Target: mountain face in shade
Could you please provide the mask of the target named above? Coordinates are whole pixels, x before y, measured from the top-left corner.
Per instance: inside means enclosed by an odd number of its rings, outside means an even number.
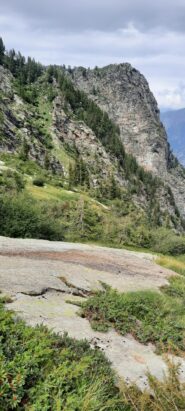
[[[174,153],[182,164],[185,165],[185,108],[182,109],[169,111],[161,113],[161,119],[166,129],[171,147]]]

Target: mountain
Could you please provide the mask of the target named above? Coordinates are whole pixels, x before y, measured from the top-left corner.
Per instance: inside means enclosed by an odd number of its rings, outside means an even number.
[[[173,110],[161,113],[161,120],[165,126],[170,144],[174,153],[182,164],[185,165],[185,108],[177,110]]]
[[[179,244],[177,236],[173,238],[173,231],[184,232],[185,172],[171,152],[165,130],[160,120],[158,107],[145,78],[129,64],[110,65],[101,69],[70,68],[55,66],[44,67],[30,58],[25,59],[19,54],[7,53],[0,67],[0,198],[1,235],[56,239],[101,241],[112,245],[127,244],[148,247],[161,251],[162,243],[171,238],[165,251],[174,252],[178,248],[182,251],[184,244]]]
[[[134,156],[142,167],[160,178],[170,186],[174,195],[176,203],[182,215],[185,216],[185,191],[184,184],[185,180],[184,169],[173,155],[168,141],[165,129],[160,119],[160,113],[155,99],[144,76],[129,64],[119,64],[117,65],[110,65],[102,69],[86,70],[82,68],[77,68],[73,70],[72,75],[73,80],[76,86],[85,91],[101,108],[107,112],[110,117],[120,128],[120,136],[126,151]]]

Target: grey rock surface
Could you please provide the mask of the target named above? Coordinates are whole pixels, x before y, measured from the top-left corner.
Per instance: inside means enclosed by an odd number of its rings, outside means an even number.
[[[6,305],[8,309],[13,310],[30,325],[44,324],[53,330],[62,334],[66,332],[72,337],[79,339],[87,339],[93,347],[100,348],[111,362],[119,377],[136,383],[143,389],[146,384],[146,375],[147,369],[161,380],[167,367],[163,358],[155,353],[155,347],[151,345],[143,345],[136,341],[131,335],[121,336],[112,329],[107,333],[93,331],[87,319],[81,318],[79,314],[79,307],[74,304],[87,298],[90,292],[102,288],[101,281],[122,292],[149,289],[157,289],[161,286],[167,284],[169,276],[174,275],[172,271],[162,268],[155,263],[153,255],[103,247],[69,243],[52,242],[40,240],[32,240],[12,239],[0,237],[0,288],[3,293],[10,296],[13,302]],[[185,361],[177,358],[172,358],[181,363],[181,375],[185,374]]]

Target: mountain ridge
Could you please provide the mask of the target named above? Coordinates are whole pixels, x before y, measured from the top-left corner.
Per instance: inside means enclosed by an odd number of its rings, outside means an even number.
[[[120,134],[126,151],[134,156],[142,167],[163,179],[166,183],[170,185],[176,199],[178,207],[184,216],[185,211],[184,204],[185,200],[184,177],[184,168],[179,164],[170,147],[165,129],[160,120],[160,112],[156,100],[151,92],[147,81],[142,74],[129,64],[110,65],[100,69],[96,68],[92,70],[79,68],[75,68],[72,72],[72,77],[75,84],[87,93],[101,108],[107,112],[110,117],[120,128]]]
[[[0,115],[1,115],[0,159],[3,164],[1,165],[1,185],[5,183],[9,185],[5,187],[23,187],[23,183],[18,182],[18,179],[24,179],[26,187],[20,190],[29,192],[31,195],[49,199],[48,209],[53,217],[54,215],[61,232],[58,237],[73,240],[100,238],[102,242],[109,240],[119,244],[126,242],[130,244],[150,245],[152,241],[158,243],[157,236],[154,241],[152,230],[175,229],[177,232],[184,232],[183,209],[180,207],[184,193],[184,170],[170,152],[165,133],[159,119],[157,104],[143,76],[128,64],[108,66],[108,78],[106,72],[106,67],[102,69],[95,68],[96,77],[91,69],[67,69],[65,67],[51,66],[46,68],[29,59],[26,62],[20,55],[7,55],[4,64],[0,66]],[[152,154],[151,163],[157,171],[156,164],[160,164],[158,173],[139,162],[141,150],[143,150],[138,141],[138,158],[135,158],[134,139],[141,134],[146,155],[148,147],[146,143],[149,141],[150,144],[149,158]],[[121,128],[118,120],[116,123],[108,111],[98,103],[99,95],[103,99],[105,107],[108,100],[112,113],[122,120]],[[67,204],[63,201],[61,211],[57,211],[50,199],[67,198]],[[103,89],[98,91],[94,84],[87,79],[93,75]],[[16,235],[7,221],[4,231],[5,235]],[[162,151],[152,151],[154,142],[162,144]],[[84,87],[76,85],[80,70],[80,80],[83,77]],[[20,208],[22,196],[14,206]],[[104,91],[109,95],[111,89],[111,98],[107,100]],[[74,202],[68,201],[72,191]],[[168,175],[173,176],[174,188]],[[80,230],[75,231],[75,220]],[[182,192],[179,200],[179,190],[182,184]],[[134,150],[128,149],[127,140]],[[126,131],[130,128],[129,140]],[[33,188],[34,183],[42,188]],[[53,238],[58,234],[47,234]],[[8,198],[3,213],[9,203]],[[87,94],[86,88],[92,88]],[[37,236],[43,236],[38,230]],[[12,190],[4,188],[7,193]],[[165,238],[166,232],[160,234]],[[123,142],[123,138],[126,135],[127,139]],[[26,222],[23,229],[26,230]]]

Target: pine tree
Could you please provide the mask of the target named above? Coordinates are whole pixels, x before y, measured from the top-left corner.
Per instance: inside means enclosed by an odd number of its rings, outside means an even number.
[[[85,214],[84,209],[84,201],[83,197],[80,197],[80,198],[77,204],[77,210],[76,221],[76,225],[77,229],[81,236],[83,236],[84,230],[84,218]]]
[[[0,65],[2,65],[4,61],[5,49],[5,47],[2,39],[0,36]]]
[[[45,154],[44,163],[45,168],[48,170],[50,167],[50,158],[48,153],[46,150]]]
[[[69,164],[68,179],[68,188],[71,189],[75,184],[75,174],[73,165],[71,163]]]
[[[111,175],[110,180],[110,199],[120,198],[120,189],[113,175]]]
[[[19,156],[21,160],[25,161],[28,160],[29,156],[29,146],[26,140],[27,139],[24,139],[20,154]]]

